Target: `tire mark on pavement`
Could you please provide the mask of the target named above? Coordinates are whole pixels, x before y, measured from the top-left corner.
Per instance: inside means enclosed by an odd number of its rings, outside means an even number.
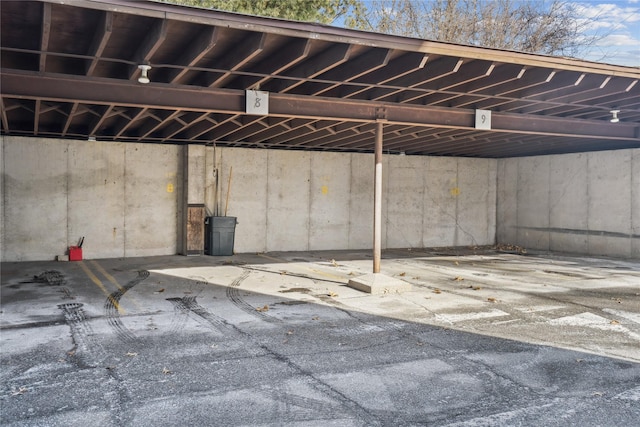
[[[180,297],[166,298],[165,300],[171,302],[174,308],[174,316],[172,316],[170,325],[169,326],[169,332],[174,333],[181,331],[184,327],[189,317],[190,312],[187,307],[189,303],[184,301],[187,299],[196,298],[196,296],[189,296],[187,297]],[[195,284],[197,288],[197,292],[198,296],[208,283],[204,278],[190,276],[189,279],[195,280]],[[190,294],[195,290],[191,287]]]
[[[41,275],[34,276],[32,280],[24,281],[19,283],[45,283],[49,285],[55,286],[59,286],[66,283],[64,276],[62,273],[56,270],[49,270],[39,274]]]
[[[270,357],[277,361],[283,363],[309,381],[309,385],[314,389],[329,398],[332,403],[323,405],[323,410],[332,405],[340,406],[347,414],[356,419],[365,421],[365,425],[372,426],[381,425],[378,418],[371,411],[318,377],[315,373],[304,368],[296,363],[284,354],[277,351],[247,332],[228,322],[224,319],[211,313],[197,303],[195,295],[181,298],[166,298],[175,306],[176,310],[193,314],[204,321],[216,331],[226,330],[248,345],[254,345],[265,352],[265,356]],[[248,276],[249,272],[245,272],[232,283],[234,290]],[[308,404],[313,402],[297,400],[302,404]],[[251,307],[252,312],[256,310]]]
[[[142,270],[138,272],[138,276],[129,282],[120,289],[110,294],[105,301],[104,308],[105,313],[108,324],[115,330],[117,336],[124,341],[132,342],[136,340],[136,336],[123,324],[121,318],[120,319],[119,303],[122,297],[132,288],[150,276],[150,271]]]
[[[280,320],[269,315],[264,311],[258,311],[257,308],[246,302],[242,297],[238,288],[247,277],[249,276],[250,272],[248,269],[243,269],[242,273],[226,288],[226,296],[234,305],[243,311],[264,321],[272,323],[279,323]]]
[[[92,340],[93,331],[87,320],[82,303],[67,303],[65,304],[59,304],[58,307],[62,312],[66,322],[71,329],[72,339],[74,343],[74,347],[69,353],[69,355],[77,357],[78,365],[82,367],[95,367],[98,363],[91,349],[99,349],[99,346]]]
[[[294,406],[320,413],[330,413],[333,417],[341,415],[348,415],[348,413],[342,406],[335,403],[335,402],[297,395],[281,389],[276,389],[270,392],[270,397],[275,401],[283,402],[286,406],[286,414],[291,418],[291,406]],[[297,421],[296,419],[289,419],[288,422],[293,422]]]
[[[182,313],[186,315],[194,315],[193,318],[200,323],[212,328],[216,331],[221,333],[225,330],[235,330],[226,321],[226,320],[210,312],[199,304],[196,300],[197,296],[188,296],[182,297],[167,298],[166,300],[170,302],[174,305],[174,309],[179,313]]]

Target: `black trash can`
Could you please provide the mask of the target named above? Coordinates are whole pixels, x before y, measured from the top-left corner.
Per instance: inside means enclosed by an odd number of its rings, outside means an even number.
[[[235,234],[235,228],[237,221],[237,217],[222,216],[211,216],[205,218],[205,254],[215,256],[229,256],[233,255],[233,251]]]

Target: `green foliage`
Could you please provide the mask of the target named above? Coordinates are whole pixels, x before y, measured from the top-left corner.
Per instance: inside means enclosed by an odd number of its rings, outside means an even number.
[[[170,3],[235,12],[252,15],[326,24],[334,23],[338,19],[343,19],[346,26],[355,26],[363,12],[363,7],[360,0],[162,0]]]

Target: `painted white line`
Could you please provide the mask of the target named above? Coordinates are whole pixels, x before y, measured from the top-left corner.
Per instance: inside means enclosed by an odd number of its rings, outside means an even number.
[[[535,306],[517,307],[513,307],[517,310],[524,313],[531,313],[547,311],[551,311],[566,308],[566,306],[552,305],[543,305],[539,306]]]
[[[444,320],[453,323],[464,321],[490,318],[506,316],[509,316],[509,313],[496,309],[492,309],[494,310],[479,312],[464,313],[454,314],[447,314],[439,313],[438,316]]]
[[[625,334],[632,338],[632,339],[640,341],[640,335],[630,331],[628,329],[616,322],[612,324],[613,320],[605,318],[589,312],[585,312],[575,315],[549,320],[548,323],[552,325],[574,326],[581,327],[585,327],[607,331],[611,331]]]
[[[633,322],[636,323],[640,324],[640,313],[631,312],[620,310],[613,309],[609,309],[605,308],[603,311],[614,315],[618,317],[624,318]]]

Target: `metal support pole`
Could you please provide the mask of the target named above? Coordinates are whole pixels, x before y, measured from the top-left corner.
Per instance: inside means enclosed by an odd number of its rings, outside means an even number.
[[[380,273],[381,255],[381,233],[382,229],[381,225],[382,209],[382,158],[383,136],[383,123],[379,120],[376,124],[375,147],[375,179],[374,202],[374,227],[373,250],[373,273]]]

